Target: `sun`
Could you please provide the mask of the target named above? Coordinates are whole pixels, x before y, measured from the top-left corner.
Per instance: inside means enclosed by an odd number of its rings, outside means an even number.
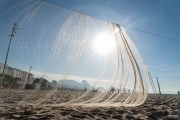
[[[115,44],[115,40],[113,36],[110,34],[105,32],[103,33],[98,33],[95,37],[93,45],[93,48],[96,54],[104,55],[108,55],[106,54],[113,52],[114,48],[116,47]]]

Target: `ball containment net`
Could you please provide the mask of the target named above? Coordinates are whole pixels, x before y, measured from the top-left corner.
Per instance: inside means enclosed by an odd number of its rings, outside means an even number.
[[[70,10],[39,0],[15,0],[14,2],[10,2],[10,0],[1,0],[0,3],[0,72],[1,97],[3,102],[7,102],[9,100],[5,96],[7,91],[12,98],[14,98],[17,104],[48,105],[63,105],[98,106],[106,107],[107,106],[116,106],[114,107],[125,106],[133,107],[143,104],[147,98],[149,77],[146,66],[138,50],[132,40],[128,35],[123,26],[111,22],[105,21],[77,12]],[[16,99],[15,94],[19,94],[20,98]]]

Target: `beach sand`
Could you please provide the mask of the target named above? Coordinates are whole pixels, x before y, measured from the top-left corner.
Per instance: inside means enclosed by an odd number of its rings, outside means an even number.
[[[41,97],[44,97],[46,91],[40,91],[40,92],[29,90],[24,91],[14,90],[2,90],[1,88],[0,95],[0,120],[19,119],[23,119],[23,120],[27,119],[38,120],[54,120],[58,119],[63,120],[80,120],[84,119],[86,120],[90,119],[95,120],[101,120],[108,119],[106,120],[120,119],[118,120],[125,119],[142,119],[142,120],[146,119],[157,120],[155,119],[172,120],[180,120],[180,96],[174,95],[157,95],[149,94],[147,99],[144,104],[136,107],[89,107],[66,105],[57,105],[64,102],[68,102],[70,99],[74,99],[83,94],[83,91],[71,91],[67,90],[58,92],[53,96],[49,98],[44,102],[39,105],[31,104],[26,104],[31,103]],[[27,103],[19,102],[23,100],[27,102]]]

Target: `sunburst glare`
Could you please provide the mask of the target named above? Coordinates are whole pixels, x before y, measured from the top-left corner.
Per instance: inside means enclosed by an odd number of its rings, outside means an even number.
[[[98,33],[95,37],[93,43],[93,47],[95,54],[106,55],[109,53],[112,53],[115,47],[116,47],[114,35],[113,37],[114,34],[112,34],[105,32],[100,32],[102,33]]]

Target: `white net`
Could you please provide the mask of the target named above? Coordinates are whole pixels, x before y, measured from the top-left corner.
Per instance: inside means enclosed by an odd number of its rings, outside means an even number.
[[[10,4],[9,0],[0,0],[0,61],[1,65],[0,69],[1,75],[1,85],[4,89],[15,89],[19,91],[26,91],[26,89],[32,89],[29,93],[24,95],[22,99],[17,102],[19,104],[48,105],[46,104],[57,105],[71,105],[94,106],[137,106],[143,104],[147,97],[148,91],[148,83],[149,79],[147,69],[140,54],[135,45],[122,26],[109,22],[104,21],[76,12],[65,9],[42,1],[34,0],[23,1],[21,0],[15,0],[15,3]],[[7,63],[4,74],[3,73],[3,68],[5,59],[7,52],[10,37],[12,37]],[[14,22],[19,29],[14,33],[13,28]],[[62,100],[62,97],[67,98],[66,100]],[[11,83],[13,79],[15,83]],[[14,37],[11,36],[13,32]]]

